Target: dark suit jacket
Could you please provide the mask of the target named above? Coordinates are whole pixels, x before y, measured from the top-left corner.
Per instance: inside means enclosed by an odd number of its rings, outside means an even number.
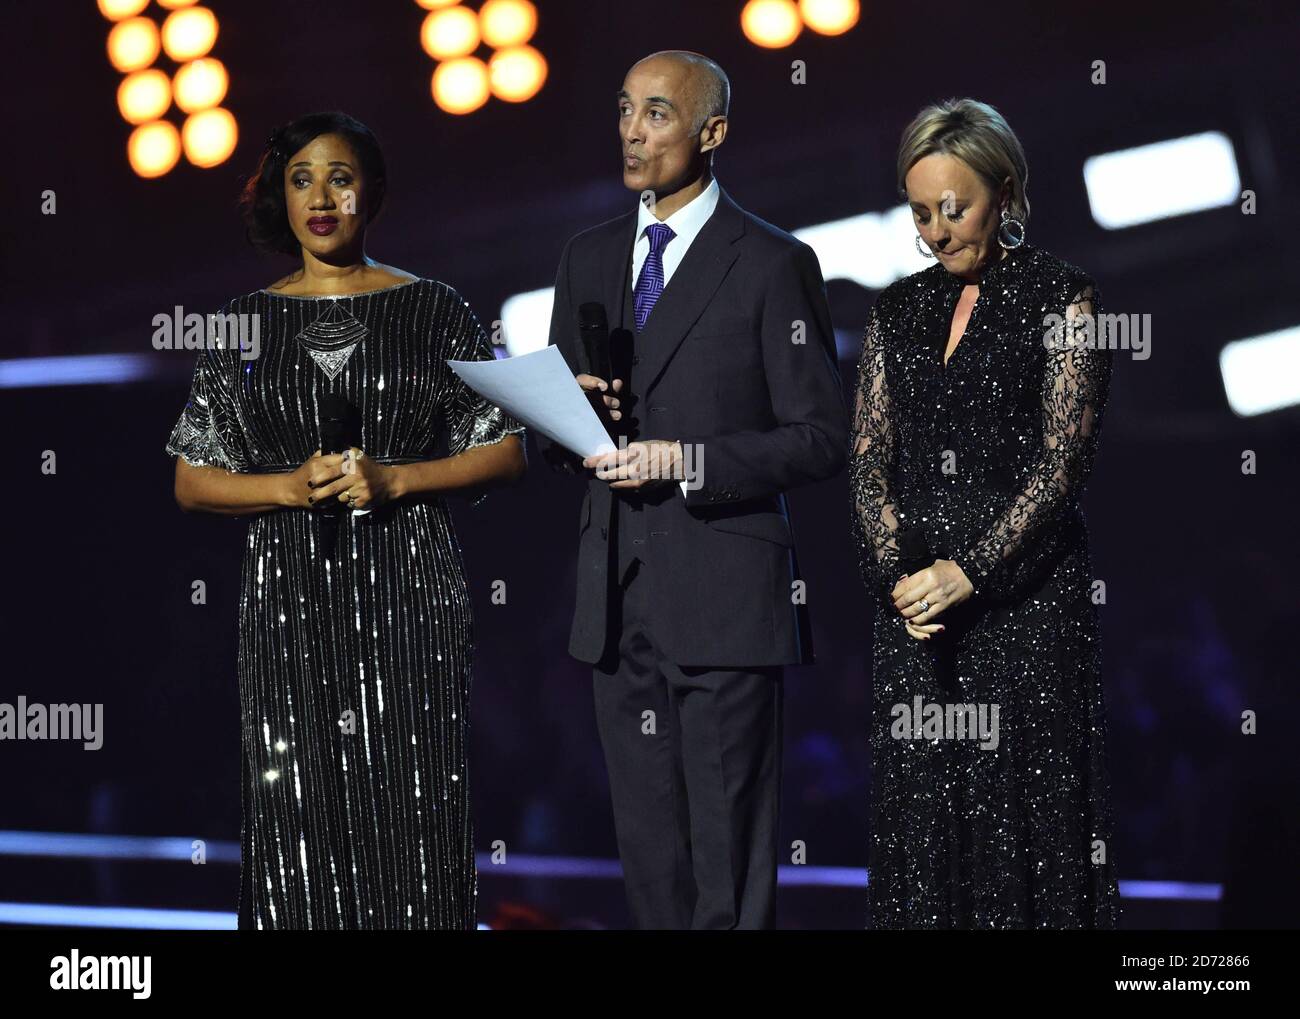
[[[741,209],[722,191],[715,211],[692,243],[634,342],[630,408],[624,399],[624,416],[638,423],[633,438],[659,438],[697,445],[696,467],[703,485],[683,493],[676,482],[654,484],[631,496],[592,476],[581,510],[576,603],[569,649],[578,660],[596,663],[604,651],[610,590],[621,570],[615,530],[633,504],[639,509],[636,555],[644,561],[654,607],[651,628],[662,652],[678,666],[739,667],[813,663],[811,631],[806,607],[792,589],[799,572],[784,491],[837,475],[847,459],[848,423],[837,369],[833,331],[819,265],[811,247]],[[584,370],[576,311],[585,302],[603,303],[612,325],[631,321],[631,258],[637,219],[636,210],[572,237],[562,252],[549,337],[575,374]],[[539,435],[548,462],[574,464],[574,458]]]

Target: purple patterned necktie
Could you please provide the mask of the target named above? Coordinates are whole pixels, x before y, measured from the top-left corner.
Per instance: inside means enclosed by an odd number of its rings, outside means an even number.
[[[663,223],[652,223],[644,230],[649,236],[650,248],[635,285],[634,292],[634,314],[638,331],[643,329],[650,313],[665,287],[664,271],[662,261],[662,250],[675,235],[672,229]]]

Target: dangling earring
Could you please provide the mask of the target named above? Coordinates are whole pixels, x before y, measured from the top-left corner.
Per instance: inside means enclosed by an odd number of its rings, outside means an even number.
[[[997,236],[999,245],[1009,251],[1020,247],[1025,241],[1027,233],[1025,223],[1009,215],[1008,210],[1004,208],[1001,213],[1001,222],[998,229]],[[1003,240],[1003,231],[1007,231],[1010,241]]]
[[[918,251],[924,258],[932,259],[937,258],[922,241],[919,235],[914,235],[914,241]]]

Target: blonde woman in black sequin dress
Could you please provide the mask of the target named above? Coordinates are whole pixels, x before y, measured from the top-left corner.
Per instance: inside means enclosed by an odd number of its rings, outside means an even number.
[[[877,605],[874,629],[869,909],[872,926],[884,928],[1103,928],[1116,926],[1120,912],[1111,834],[1097,607],[1090,596],[1093,575],[1080,499],[1094,459],[1113,361],[1093,324],[1101,314],[1099,289],[1086,273],[1025,242],[1027,169],[1020,143],[996,110],[971,100],[952,100],[923,110],[904,133],[898,161],[898,182],[913,212],[918,246],[937,263],[887,287],[876,300],[866,326],[856,397],[850,465],[854,520],[863,578]]]
[[[313,114],[276,131],[244,195],[249,237],[259,248],[300,257],[301,267],[272,286],[232,300],[222,313],[259,326],[259,356],[244,359],[238,347],[200,351],[190,398],[166,445],[176,460],[175,498],[187,510],[251,516],[244,551],[239,608],[238,676],[242,717],[243,815],[240,928],[474,928],[477,885],[466,760],[473,624],[462,559],[443,494],[472,492],[519,478],[524,468],[521,426],[462,385],[445,362],[493,357],[486,335],[465,302],[449,286],[376,263],[364,254],[365,230],[384,200],[385,172],[381,150],[365,126],[342,114]],[[337,455],[320,454],[320,402],[327,393],[341,395],[359,411],[361,444]]]

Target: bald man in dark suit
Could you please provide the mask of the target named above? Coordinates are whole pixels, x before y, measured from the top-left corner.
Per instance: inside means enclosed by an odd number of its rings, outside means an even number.
[[[825,288],[816,257],[807,245],[739,208],[712,177],[713,154],[726,138],[730,83],[716,63],[697,54],[669,50],[634,64],[617,95],[624,184],[643,198],[632,212],[573,237],[564,248],[557,277],[550,339],[623,440],[621,450],[584,461],[543,439],[548,461],[586,476],[570,653],[594,666],[594,693],[629,907],[640,928],[773,928],[779,843],[783,666],[813,663],[811,636],[785,496],[791,488],[836,476],[846,462],[848,434]],[[578,308],[598,302],[632,347],[624,378],[598,379],[591,374],[579,343]]]

